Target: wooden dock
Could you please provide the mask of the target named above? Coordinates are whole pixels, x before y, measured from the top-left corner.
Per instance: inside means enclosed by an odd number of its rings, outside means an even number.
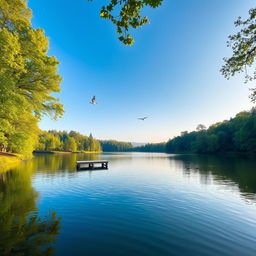
[[[104,169],[108,169],[108,161],[106,160],[94,160],[92,161],[76,161],[76,164],[77,170],[91,170]]]

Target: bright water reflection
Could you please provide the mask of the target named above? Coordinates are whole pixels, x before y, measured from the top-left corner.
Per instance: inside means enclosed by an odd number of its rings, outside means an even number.
[[[94,155],[73,154],[63,155],[38,155],[32,160],[12,171],[0,175],[0,254],[13,255],[8,253],[26,249],[25,255],[41,255],[42,249],[47,249],[48,255],[54,254],[52,248],[56,249],[55,254],[60,256],[71,255],[195,255],[256,255],[256,160],[252,157],[239,156],[217,157],[209,156],[130,153],[114,153]],[[85,171],[76,172],[76,161],[87,159],[109,159],[109,170],[89,172]],[[22,233],[21,239],[12,232],[16,230]],[[30,215],[35,216],[34,220],[28,219]],[[56,237],[58,242],[53,243]]]

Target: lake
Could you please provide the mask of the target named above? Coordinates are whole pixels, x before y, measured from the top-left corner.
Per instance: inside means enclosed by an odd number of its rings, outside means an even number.
[[[199,255],[256,256],[256,158],[248,156],[215,156],[177,155],[150,153],[104,153],[102,154],[38,154],[31,160],[24,162],[14,169],[0,174],[0,255],[56,255],[60,256],[83,255],[119,255],[160,256]],[[100,159],[109,160],[109,170],[76,171],[76,160],[90,160]]]

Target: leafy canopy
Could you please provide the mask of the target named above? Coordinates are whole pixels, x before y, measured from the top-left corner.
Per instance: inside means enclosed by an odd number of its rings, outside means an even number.
[[[116,27],[117,32],[120,36],[119,35],[119,40],[123,42],[126,45],[133,45],[134,39],[129,32],[130,28],[134,28],[135,29],[144,25],[145,24],[149,23],[148,17],[141,15],[141,11],[144,7],[148,6],[154,8],[155,8],[161,5],[163,0],[110,0],[109,4],[103,6],[100,12],[100,16],[104,19],[110,20]],[[92,1],[94,0],[87,0]]]
[[[67,151],[65,152],[89,151],[100,152],[101,150],[101,146],[99,141],[93,138],[92,134],[89,137],[74,131],[70,131],[69,133],[65,131],[58,131],[52,130],[47,132],[43,130],[39,136],[39,140],[38,143],[36,147],[36,150],[41,151]]]
[[[244,111],[237,114],[236,117],[211,125],[208,129],[204,126],[196,131],[182,133],[181,136],[178,136],[172,139],[167,142],[166,147],[167,152],[172,153],[201,153],[206,154],[226,152],[235,152],[256,153],[256,111],[254,107],[249,111]],[[201,127],[203,125],[198,125]]]
[[[240,31],[233,35],[229,35],[228,47],[232,48],[233,53],[232,57],[228,58],[224,58],[225,63],[221,70],[222,74],[228,79],[238,73],[245,72],[245,82],[251,81],[256,79],[256,69],[255,65],[256,55],[256,8],[254,8],[249,11],[249,15],[248,19],[244,20],[240,17],[235,21],[235,25],[240,28]],[[256,88],[252,88],[252,93],[250,97],[252,102],[256,102]]]
[[[49,115],[55,119],[61,116],[63,112],[63,106],[56,97],[52,96],[52,94],[60,91],[61,76],[57,74],[57,66],[59,63],[55,57],[47,55],[48,49],[48,39],[46,38],[42,29],[36,29],[32,27],[31,22],[32,13],[27,5],[27,1],[21,0],[0,0],[0,78],[0,143],[10,151],[16,152],[27,153],[32,152],[34,144],[35,145],[38,131],[37,124],[43,115]]]

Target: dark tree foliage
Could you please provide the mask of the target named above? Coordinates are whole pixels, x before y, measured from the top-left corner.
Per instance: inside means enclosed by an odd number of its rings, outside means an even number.
[[[100,141],[103,152],[124,152],[128,151],[133,148],[132,144],[128,142],[122,142],[114,140],[107,140],[103,141]]]
[[[103,6],[100,12],[100,16],[105,19],[109,19],[116,27],[117,32],[120,36],[119,35],[119,40],[123,42],[126,45],[133,45],[134,40],[129,31],[131,28],[135,29],[142,26],[147,23],[149,23],[148,17],[141,15],[141,11],[144,7],[148,6],[152,8],[155,8],[161,5],[163,0],[108,0],[108,4]],[[90,1],[94,0],[87,0]]]
[[[127,142],[122,142],[114,140],[108,140],[104,141],[100,141],[103,152],[165,152],[165,144],[167,143],[163,143],[147,144],[142,146],[134,147],[133,146],[131,143]]]
[[[230,120],[215,124],[211,126],[206,130],[201,130],[188,133],[182,133],[182,135],[172,139],[167,142],[166,147],[167,152],[172,153],[201,153],[205,154],[207,153],[230,152],[237,152],[256,153],[256,110],[252,109],[251,111],[247,112],[245,111],[237,114],[235,118],[231,118]]]
[[[165,149],[166,143],[149,143],[147,144],[142,146],[136,147],[135,147],[130,151],[141,152],[164,152],[167,150]]]
[[[256,70],[255,66],[256,50],[256,8],[254,8],[249,11],[249,16],[247,20],[242,20],[240,16],[236,22],[235,20],[235,26],[241,28],[236,34],[229,36],[228,47],[232,48],[233,53],[232,57],[228,58],[224,58],[225,64],[221,70],[222,74],[228,79],[238,73],[245,73],[245,82],[251,81],[256,79]],[[256,102],[256,88],[252,88],[252,93],[250,97],[252,102]]]

